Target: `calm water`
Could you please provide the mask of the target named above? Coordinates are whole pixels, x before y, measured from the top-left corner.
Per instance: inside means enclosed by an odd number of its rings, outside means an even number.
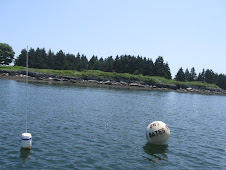
[[[0,136],[0,169],[20,169],[24,168],[33,169],[144,169],[148,168],[159,169],[226,169],[226,96],[214,96],[194,94],[188,94],[172,92],[166,92],[111,89],[55,85],[37,84],[29,84],[28,121],[29,121],[28,128],[33,137],[33,143],[32,150],[28,151],[20,149],[21,143],[20,136],[25,130],[25,83],[11,80],[0,80],[0,127],[1,131]],[[145,131],[148,124],[156,120],[160,120],[166,123],[169,127],[171,131],[171,136],[168,145],[158,147],[148,144],[145,134]]]

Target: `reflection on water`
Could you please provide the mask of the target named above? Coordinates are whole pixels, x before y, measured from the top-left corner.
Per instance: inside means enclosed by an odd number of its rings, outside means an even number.
[[[168,158],[166,153],[168,152],[168,145],[155,145],[147,142],[145,146],[143,148],[146,154],[147,152],[147,154],[151,156],[149,157],[144,157],[148,160],[154,163],[159,162],[157,161],[163,160],[167,161],[168,159],[166,158]]]
[[[20,151],[20,158],[26,162],[29,161],[30,158],[29,157],[31,154],[31,150],[27,149],[25,149],[21,148]]]

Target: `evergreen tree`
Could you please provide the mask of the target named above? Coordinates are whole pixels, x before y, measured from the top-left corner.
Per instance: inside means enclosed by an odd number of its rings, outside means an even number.
[[[98,62],[98,65],[99,69],[98,70],[104,71],[105,66],[104,59],[101,57]]]
[[[165,65],[164,63],[164,67],[165,75],[164,77],[168,79],[171,79],[172,78],[169,65],[168,64],[167,62]]]
[[[153,76],[154,74],[154,64],[152,60],[153,59],[148,59],[146,63],[145,70],[147,72],[144,72],[144,76],[145,75]]]
[[[138,74],[143,74],[144,70],[143,72],[144,67],[143,69],[144,65],[144,62],[142,61],[144,61],[142,57],[141,55],[141,58],[138,54],[137,59],[137,69],[135,70],[138,70]]]
[[[205,80],[205,69],[203,69],[202,73],[199,73],[197,79],[197,81],[201,81],[204,82]]]
[[[36,63],[35,58],[36,54],[34,49],[32,48],[30,48],[28,53],[29,57],[28,56],[29,60],[28,58],[28,64],[30,68],[35,68],[35,61]],[[26,65],[26,60],[25,62],[25,67]]]
[[[81,67],[80,60],[81,60],[80,53],[77,53],[75,60],[75,66],[76,70],[81,71]]]
[[[42,69],[47,68],[47,55],[44,48],[42,49],[37,48],[34,55],[33,62],[33,68],[37,68]],[[29,56],[30,58],[30,53]]]
[[[113,71],[114,61],[112,56],[109,56],[106,60],[105,58],[105,62],[106,68],[105,66],[105,71],[110,72],[112,72]]]
[[[205,72],[205,82],[210,83],[214,83],[215,81],[215,76],[214,72],[210,69],[207,69]]]
[[[178,81],[183,81],[184,83],[185,79],[185,74],[182,68],[182,66],[177,73],[175,79]]]
[[[53,52],[49,49],[47,56],[47,68],[52,69],[54,69],[54,64],[55,56]]]
[[[185,74],[185,81],[189,81],[190,75],[190,73],[187,67],[184,74]]]
[[[122,66],[121,61],[118,55],[117,55],[114,62],[114,67],[113,67],[115,72],[116,72],[120,73],[121,71],[121,64]]]
[[[82,54],[80,62],[81,68],[81,70],[87,70],[88,68],[88,61],[85,55],[83,54]]]
[[[217,79],[217,83],[216,84],[221,88],[226,90],[226,75],[222,74],[219,74]]]
[[[154,64],[154,72],[156,76],[160,76],[164,77],[164,68],[163,70],[164,66],[164,62],[163,57],[159,56],[156,60]]]
[[[72,54],[66,54],[66,58],[65,67],[66,70],[75,70],[75,56]]]
[[[21,52],[21,53],[15,61],[15,65],[17,66],[21,66],[26,67],[26,58],[27,50],[26,49],[22,49]]]
[[[60,51],[56,53],[55,60],[54,69],[59,70],[63,70],[65,66],[65,55],[63,51],[61,49]]]
[[[154,74],[157,76],[166,77],[164,78],[171,79],[171,75],[169,65],[168,67],[168,63],[165,64],[162,56],[159,56],[156,60],[154,64]]]
[[[89,66],[87,67],[91,70],[94,70],[94,65],[97,61],[98,63],[98,59],[97,56],[95,56],[93,55],[88,64]]]
[[[197,75],[195,71],[195,68],[193,66],[192,68],[189,75],[189,81],[195,81],[197,77]]]

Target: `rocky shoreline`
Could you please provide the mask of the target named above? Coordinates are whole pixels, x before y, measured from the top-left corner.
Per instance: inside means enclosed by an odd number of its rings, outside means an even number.
[[[160,84],[154,84],[152,85],[144,83],[146,82],[127,80],[115,80],[96,78],[88,78],[84,79],[77,77],[65,76],[49,74],[38,73],[36,72],[30,72],[29,70],[28,77],[28,81],[31,82],[39,82],[53,84],[57,83],[57,84],[61,83],[62,84],[72,84],[82,86],[106,87],[130,89],[144,89],[149,90],[168,91],[172,91],[188,93],[196,93],[200,94],[217,95],[226,95],[226,90],[213,88],[203,88],[185,85],[183,86],[170,85]],[[26,73],[26,71],[18,71],[4,70],[0,70],[0,79],[10,79],[20,81],[25,81]]]

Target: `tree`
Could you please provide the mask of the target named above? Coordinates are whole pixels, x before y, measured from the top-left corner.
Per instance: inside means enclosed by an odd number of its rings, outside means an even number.
[[[55,60],[55,62],[54,69],[59,70],[63,70],[65,65],[65,58],[66,58],[64,53],[61,49],[60,51],[56,53]]]
[[[113,70],[114,61],[112,57],[113,56],[109,56],[108,58],[104,60],[105,62],[105,71],[110,72],[114,71]]]
[[[29,67],[34,68],[35,68],[36,60],[36,53],[34,49],[32,48],[31,47],[29,51],[28,52],[29,57],[28,55],[29,60],[28,58],[28,63]]]
[[[104,67],[105,65],[103,58],[101,57],[98,62],[97,65],[98,66],[94,66],[98,68],[98,70],[104,71]]]
[[[89,64],[88,68],[91,70],[95,69],[94,68],[94,64],[99,61],[98,60],[97,56],[96,55],[95,57],[94,54],[88,63]]]
[[[164,69],[165,73],[164,77],[168,79],[171,79],[172,78],[169,65],[168,64],[167,62],[165,65],[164,63]]]
[[[88,68],[88,61],[85,55],[83,54],[82,54],[80,62],[81,68],[79,69],[83,70],[87,70]]]
[[[12,48],[12,47],[5,43],[0,43],[0,64],[3,65],[8,65],[13,61],[15,53]]]
[[[196,80],[197,76],[196,71],[195,73],[195,68],[193,66],[192,68],[189,75],[189,81],[192,81]]]
[[[72,54],[66,54],[66,59],[65,68],[63,69],[70,70],[74,70],[75,68],[75,56]]]
[[[220,74],[217,79],[217,83],[216,84],[221,88],[226,90],[226,75],[222,74]]]
[[[75,66],[76,70],[81,71],[80,59],[81,61],[80,53],[78,52],[76,57],[75,60]]]
[[[205,80],[205,69],[203,69],[202,73],[199,73],[197,79],[197,81],[201,81],[204,82]]]
[[[43,49],[37,48],[34,55],[34,59],[33,68],[37,68],[42,69],[47,68],[47,55],[44,48]],[[30,54],[29,55],[30,57]]]
[[[53,52],[49,49],[47,56],[47,65],[49,69],[54,69],[54,60],[55,56]]]
[[[146,75],[153,76],[154,75],[153,71],[154,67],[154,64],[152,60],[150,59],[149,59],[146,61],[145,61],[144,65],[145,63],[143,70],[143,74]]]
[[[121,69],[121,64],[122,66],[121,61],[118,55],[117,55],[114,61],[114,71],[120,73]]]
[[[210,83],[215,83],[215,74],[211,69],[207,69],[205,72],[205,82]]]
[[[182,67],[181,67],[177,73],[175,79],[178,81],[185,81],[185,74]]]
[[[26,58],[27,50],[26,49],[22,49],[21,52],[21,53],[15,61],[15,65],[20,66],[26,67]]]
[[[166,77],[164,78],[171,79],[171,75],[170,70],[168,63],[165,64],[162,56],[159,56],[156,60],[154,64],[154,74],[157,76]]]
[[[184,75],[185,73],[185,81],[189,81],[190,76],[190,72],[189,72],[188,68],[186,69]]]

